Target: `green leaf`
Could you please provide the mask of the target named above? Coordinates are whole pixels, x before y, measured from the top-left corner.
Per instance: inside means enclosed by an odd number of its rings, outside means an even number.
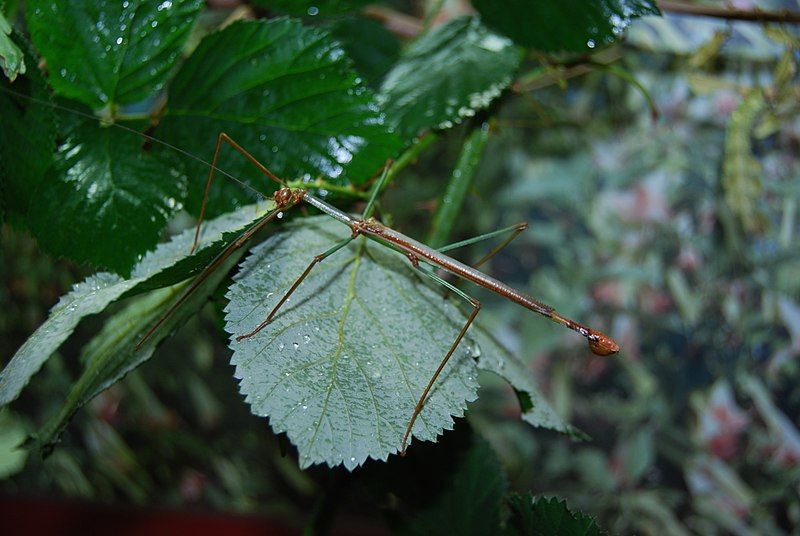
[[[474,0],[473,4],[488,26],[512,38],[517,44],[530,48],[552,52],[562,51],[585,52],[597,47],[614,42],[621,36],[634,18],[649,15],[661,15],[653,0],[570,0],[550,1],[528,0],[508,0],[499,10],[497,3],[490,0]]]
[[[37,199],[37,192],[47,169],[52,165],[55,148],[56,130],[56,119],[52,108],[42,104],[36,103],[4,91],[0,91],[0,179],[7,217],[12,223],[25,222],[32,202]],[[40,71],[34,67],[12,84],[4,80],[0,80],[0,87],[48,103],[51,97]],[[25,56],[29,63],[35,66],[35,61],[26,45]]]
[[[358,17],[341,18],[331,24],[330,29],[332,36],[340,42],[353,62],[356,69],[368,82],[373,87],[379,87],[381,81],[391,67],[399,57],[401,45],[397,37],[380,24],[372,20]]]
[[[160,325],[140,348],[135,348],[138,342],[181,295],[186,285],[182,284],[153,291],[134,300],[126,307],[108,320],[99,334],[92,339],[83,350],[82,359],[86,366],[79,379],[73,384],[65,402],[54,415],[49,418],[35,436],[35,447],[46,451],[56,442],[74,414],[99,393],[122,379],[126,374],[150,359],[158,345],[204,305],[210,296],[243,254],[245,250],[239,250],[232,255],[215,271]]]
[[[488,106],[511,81],[520,61],[520,52],[511,41],[488,30],[476,18],[463,17],[438,27],[421,37],[407,48],[401,58],[384,79],[379,99],[390,121],[401,134],[409,137],[426,128],[448,128]]]
[[[23,53],[17,45],[11,40],[12,27],[1,12],[0,15],[0,65],[6,77],[13,82],[19,74],[23,74],[27,71]]]
[[[33,0],[28,3],[28,23],[33,42],[47,61],[50,71],[49,80],[55,91],[63,96],[77,100],[95,109],[103,107],[136,103],[154,95],[163,87],[202,5],[201,0],[166,0],[162,1],[126,0],[122,2],[71,2],[67,0]]]
[[[342,47],[323,30],[303,26],[296,20],[276,19],[268,21],[240,21],[206,37],[182,67],[171,87],[167,113],[159,129],[159,136],[180,145],[194,154],[211,155],[218,134],[224,131],[279,176],[289,178],[324,176],[340,184],[364,184],[396,150],[401,142],[386,127],[369,91],[353,71]],[[252,182],[262,193],[276,188],[240,155],[225,146],[219,165],[240,179]],[[209,209],[213,213],[238,204],[243,195],[241,187],[220,182],[210,196]],[[204,172],[198,162],[186,161],[192,177]],[[201,192],[199,188],[189,202],[189,209],[197,210]]]
[[[472,335],[476,343],[475,350],[479,354],[478,365],[480,369],[495,373],[510,383],[515,390],[520,401],[521,418],[533,426],[545,428],[568,434],[579,439],[586,438],[584,434],[564,421],[555,411],[545,397],[540,393],[535,384],[531,371],[520,360],[510,353],[485,330],[478,328]]]
[[[274,432],[286,432],[290,441],[298,448],[301,468],[322,462],[332,466],[342,464],[350,471],[368,458],[385,459],[400,448],[403,434],[419,396],[464,323],[464,315],[418,277],[405,257],[383,246],[360,238],[328,258],[312,272],[270,324],[253,337],[236,342],[234,337],[252,331],[264,318],[315,256],[350,234],[349,228],[324,216],[293,221],[285,230],[257,247],[245,261],[227,295],[226,330],[232,334],[233,363],[241,390],[255,415],[268,416]],[[477,384],[473,349],[465,340],[446,366],[413,429],[414,437],[431,441],[445,429],[453,428],[453,416],[463,415],[467,402],[476,399]]]
[[[534,500],[531,492],[523,494],[513,494],[507,499],[512,514],[508,525],[514,528],[514,534],[537,536],[599,536],[605,533],[599,529],[593,518],[582,513],[574,513],[569,510],[565,501],[554,498],[540,497]]]
[[[47,320],[21,347],[0,374],[0,405],[7,404],[16,398],[24,387],[50,356],[71,334],[82,318],[102,311],[112,302],[148,289],[174,284],[197,272],[228,243],[252,223],[260,213],[255,211],[253,207],[247,207],[235,213],[226,215],[204,224],[197,251],[191,256],[187,256],[194,237],[194,229],[187,230],[146,256],[133,270],[131,279],[124,279],[113,273],[98,273],[78,284],[53,307]]]
[[[485,535],[498,533],[501,518],[500,509],[508,484],[504,470],[489,444],[478,437],[474,437],[470,448],[464,452],[459,453],[459,459],[449,477],[450,485],[422,512],[413,517],[398,533],[412,535],[446,534],[461,535]]]
[[[355,11],[372,2],[368,0],[258,0],[254,0],[253,3],[272,11],[295,16],[326,16]]]
[[[122,274],[126,273],[141,254],[155,246],[168,220],[179,207],[186,194],[186,180],[180,161],[173,154],[142,152],[140,139],[123,130],[108,128],[98,129],[95,121],[75,118],[64,134],[64,140],[58,149],[54,165],[47,173],[37,195],[36,210],[29,213],[30,225],[40,244],[50,252],[96,266],[102,266]]]

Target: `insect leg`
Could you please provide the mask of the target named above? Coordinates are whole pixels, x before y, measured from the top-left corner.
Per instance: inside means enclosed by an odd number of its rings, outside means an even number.
[[[280,185],[285,186],[284,182],[256,159],[253,155],[243,148],[225,133],[221,132],[218,136],[204,191],[194,239],[190,254],[194,253],[198,244],[200,229],[204,216],[208,197],[210,190],[211,184],[217,170],[217,163],[222,144],[223,142],[227,143],[244,157],[263,174]]]
[[[481,306],[479,301],[469,296],[465,293],[439,277],[434,273],[412,262],[412,264],[423,274],[446,287],[451,291],[456,293],[467,301],[472,305],[473,309],[449,350],[442,360],[432,376],[415,406],[414,411],[404,433],[401,450],[401,456],[405,454],[414,423],[420,414],[423,408],[428,395],[440,374],[453,354],[480,310]]]
[[[511,231],[511,235],[507,237],[504,241],[494,248],[477,262],[473,266],[477,268],[486,262],[509,244],[525,230],[529,227],[527,222],[521,222],[511,226],[475,237],[451,244],[441,247],[436,250],[443,252],[473,244],[505,233]]]
[[[270,323],[278,311],[300,285],[314,267],[326,258],[350,243],[357,235],[353,235],[339,242],[329,249],[313,258],[311,262],[297,279],[286,293],[274,307],[262,323],[249,333],[242,335],[236,337],[237,342],[255,335]]]

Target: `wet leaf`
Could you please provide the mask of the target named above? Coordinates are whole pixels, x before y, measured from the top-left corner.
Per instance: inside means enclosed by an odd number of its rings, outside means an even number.
[[[64,133],[64,140],[58,148],[54,166],[48,170],[38,192],[37,207],[29,216],[30,225],[40,244],[50,252],[99,267],[105,267],[125,275],[138,257],[156,244],[168,220],[179,207],[186,194],[186,179],[180,162],[170,153],[151,154],[141,151],[141,140],[127,132],[112,128],[98,129],[95,122],[78,118]]]
[[[82,374],[72,385],[66,400],[55,414],[51,416],[35,435],[35,447],[47,450],[56,442],[74,414],[99,393],[119,381],[127,374],[151,358],[157,346],[202,307],[244,252],[240,249],[230,257],[214,272],[160,325],[140,348],[135,347],[138,342],[181,295],[186,285],[182,284],[153,291],[134,300],[126,307],[108,320],[101,331],[83,348],[82,361],[87,364]]]
[[[0,374],[0,405],[4,405],[15,399],[31,378],[51,355],[69,336],[84,317],[101,312],[111,303],[123,297],[130,296],[145,290],[175,284],[198,271],[229,242],[249,225],[259,214],[252,206],[206,223],[203,228],[198,249],[191,257],[187,257],[194,235],[194,229],[187,230],[146,256],[133,270],[132,279],[124,279],[113,273],[98,273],[78,284],[53,307],[48,318],[15,354]]]
[[[468,450],[458,453],[459,458],[448,479],[449,484],[424,511],[412,517],[397,533],[405,535],[451,534],[466,535],[480,535],[495,534],[499,531],[501,516],[501,505],[508,486],[505,472],[496,455],[488,443],[478,437],[474,437]]]
[[[11,40],[12,27],[1,12],[0,14],[0,65],[6,77],[13,82],[19,74],[25,74],[26,70],[26,66],[22,50]]]
[[[279,176],[288,179],[319,176],[341,184],[366,182],[399,147],[400,142],[384,125],[371,93],[352,69],[344,49],[323,30],[303,26],[296,20],[276,19],[238,22],[206,37],[182,67],[171,87],[168,111],[158,131],[159,135],[195,154],[211,156],[218,133],[224,131]],[[276,186],[256,171],[241,155],[226,147],[221,156],[220,166],[263,192],[274,190]],[[236,206],[243,198],[242,187],[220,181],[210,197],[209,210],[217,213],[227,207]],[[192,176],[203,176],[205,169],[196,162],[187,160],[186,165]],[[197,211],[202,190],[191,191],[189,208]]]
[[[515,529],[513,533],[522,535],[543,536],[598,536],[605,534],[597,525],[593,518],[580,512],[574,512],[570,511],[565,501],[554,498],[541,497],[534,499],[531,493],[511,495],[508,500],[511,512],[511,517],[508,524],[510,528]]]
[[[464,17],[438,27],[418,39],[405,50],[400,60],[384,78],[379,99],[391,123],[405,136],[414,136],[424,128],[449,128],[489,105],[511,81],[520,61],[520,51],[511,41],[488,30],[476,18]]]
[[[497,4],[491,0],[474,0],[473,4],[488,26],[512,38],[517,44],[530,48],[553,52],[560,51],[587,52],[594,48],[611,43],[620,38],[633,19],[647,15],[657,15],[661,13],[652,0],[601,0],[589,2],[582,0],[541,1],[535,0],[512,0],[503,3],[503,9],[497,9]]]
[[[28,3],[27,19],[33,41],[50,66],[49,80],[56,93],[77,100],[95,109],[107,106],[136,103],[154,95],[163,87],[202,5],[200,0],[167,0],[156,2],[129,0],[122,2],[71,2],[67,0],[34,0]]]
[[[380,24],[372,20],[358,17],[347,17],[335,21],[331,24],[330,29],[332,36],[340,42],[353,62],[356,69],[367,81],[373,87],[379,87],[381,81],[400,55],[401,44],[397,37]]]
[[[227,296],[226,329],[232,336],[233,360],[241,391],[254,414],[268,417],[274,432],[286,432],[290,441],[298,447],[300,467],[323,463],[333,466],[342,464],[351,471],[368,458],[385,459],[400,448],[403,434],[420,394],[465,321],[463,314],[416,276],[406,257],[373,242],[361,238],[328,258],[313,271],[270,324],[253,337],[236,342],[235,337],[249,332],[259,324],[314,257],[351,233],[349,228],[326,217],[300,219],[256,248],[243,264]],[[414,437],[429,441],[453,425],[453,416],[463,415],[467,402],[475,399],[477,389],[474,350],[465,340],[446,366],[413,429]]]

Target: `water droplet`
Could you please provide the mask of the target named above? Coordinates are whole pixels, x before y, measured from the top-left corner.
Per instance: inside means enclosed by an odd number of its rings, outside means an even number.
[[[593,39],[589,39],[587,42],[587,47],[590,48],[595,48],[596,44],[594,40]]]
[[[315,6],[310,6],[307,10],[308,15],[311,16],[315,16],[319,14],[319,9]]]
[[[151,23],[151,27],[153,28],[157,27],[158,23],[157,21],[152,21]]]
[[[284,215],[284,213],[283,212],[279,212],[277,215],[278,220],[279,219],[282,219]]]
[[[309,335],[304,335],[303,338],[305,344],[308,344],[310,342],[311,338]]]
[[[283,350],[285,346],[282,342],[278,344],[278,346],[279,350]]]
[[[300,346],[299,343],[295,342],[293,342],[293,346],[296,351],[299,347]]]
[[[302,408],[304,411],[308,409],[308,406],[304,404],[303,406],[302,404]]]
[[[355,462],[356,460],[356,458],[355,457],[351,457],[350,460],[351,462]]]

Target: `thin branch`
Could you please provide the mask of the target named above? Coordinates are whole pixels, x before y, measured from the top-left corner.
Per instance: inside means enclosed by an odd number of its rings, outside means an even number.
[[[674,13],[731,20],[772,23],[800,24],[800,12],[786,10],[772,11],[764,11],[757,8],[750,10],[745,10],[703,5],[681,1],[660,0],[656,3],[662,11]]]

